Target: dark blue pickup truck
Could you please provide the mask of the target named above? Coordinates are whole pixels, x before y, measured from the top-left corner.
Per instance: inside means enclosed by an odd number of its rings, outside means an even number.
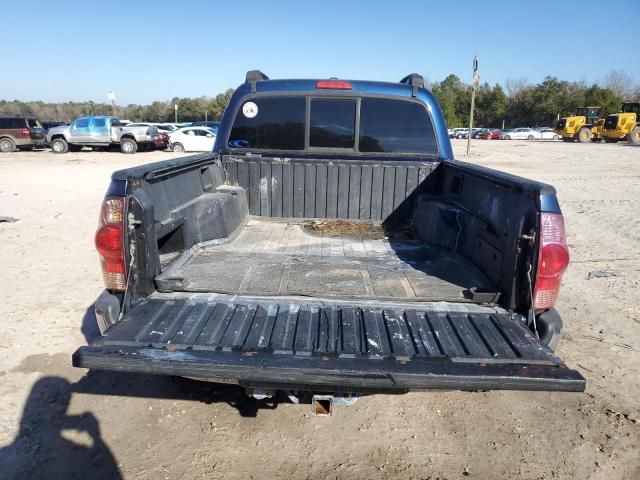
[[[213,152],[114,172],[103,206],[96,242],[107,288],[95,304],[102,336],[72,356],[76,367],[184,376],[237,384],[258,396],[285,390],[291,395],[323,395],[330,400],[367,393],[435,389],[502,389],[583,391],[586,380],[552,353],[563,326],[554,306],[569,258],[562,215],[552,186],[455,160],[439,106],[419,75],[411,74],[397,83],[336,80],[272,80],[253,70],[234,94],[224,114]]]

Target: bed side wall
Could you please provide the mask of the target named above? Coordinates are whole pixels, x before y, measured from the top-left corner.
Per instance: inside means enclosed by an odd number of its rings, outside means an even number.
[[[530,235],[536,230],[539,207],[538,200],[544,185],[517,177],[505,175],[500,172],[460,162],[448,162],[440,165],[427,180],[416,200],[411,219],[420,238],[426,242],[460,253],[479,267],[500,290],[502,297],[502,304],[511,308],[524,308],[528,303],[528,283],[526,279],[526,263],[531,256],[532,245],[523,239],[523,235]]]
[[[248,207],[244,188],[225,185],[223,168],[218,159],[212,158],[205,162],[173,169],[160,175],[146,175],[129,180],[128,210],[139,223],[133,231],[128,232],[125,244],[135,243],[135,260],[130,273],[135,278],[133,293],[143,296],[152,293],[155,289],[154,279],[165,266],[163,259],[175,257],[200,242],[228,237],[242,225],[248,214]]]

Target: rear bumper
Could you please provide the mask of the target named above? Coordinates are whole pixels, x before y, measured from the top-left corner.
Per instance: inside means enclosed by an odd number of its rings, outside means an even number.
[[[73,354],[73,363],[75,367],[103,370],[196,377],[227,383],[231,381],[247,387],[268,384],[284,389],[318,391],[395,391],[445,389],[466,390],[523,390],[581,392],[585,390],[585,379],[577,372],[563,366],[463,363],[447,360],[430,360],[409,362],[360,358],[335,358],[320,356],[281,356],[273,354],[175,350],[128,347],[82,347]]]

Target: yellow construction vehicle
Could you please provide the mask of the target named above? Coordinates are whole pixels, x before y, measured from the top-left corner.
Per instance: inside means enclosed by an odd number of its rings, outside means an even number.
[[[590,141],[600,141],[603,137],[603,131],[605,120],[599,118],[601,107],[583,107],[577,108],[575,116],[564,117],[559,120],[556,125],[555,132],[562,137],[563,141],[568,142],[572,142],[576,140],[582,143],[586,143]]]
[[[604,138],[606,142],[613,143],[627,138],[629,142],[636,145],[640,145],[640,102],[623,102],[620,113],[607,115],[604,126]]]

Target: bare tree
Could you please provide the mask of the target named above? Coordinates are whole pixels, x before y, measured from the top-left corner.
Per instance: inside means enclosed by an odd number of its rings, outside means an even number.
[[[612,70],[609,74],[604,77],[603,86],[611,90],[619,97],[625,99],[631,98],[634,93],[633,79],[629,74],[621,70]]]
[[[531,86],[530,82],[524,76],[519,78],[511,78],[506,80],[505,85],[507,92],[508,97],[515,97],[519,95],[523,91],[527,89]]]

